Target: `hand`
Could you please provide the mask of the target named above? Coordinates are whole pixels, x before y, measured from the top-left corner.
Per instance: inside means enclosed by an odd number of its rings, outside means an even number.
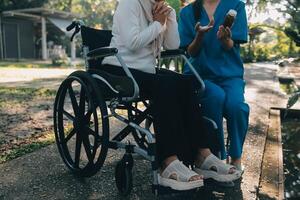
[[[172,9],[166,2],[162,1],[158,1],[158,2],[154,4],[152,12],[153,14],[153,20],[156,21],[160,22],[163,26],[166,22],[167,18],[172,10]]]
[[[224,27],[222,24],[219,28],[218,32],[217,33],[217,38],[221,41],[222,45],[226,50],[230,50],[234,45],[234,43],[232,39],[231,40],[232,35],[231,31],[229,27],[224,28]]]
[[[229,27],[224,28],[224,27],[222,24],[219,28],[218,32],[217,33],[217,38],[222,41],[225,42],[231,39],[232,35],[231,31]]]
[[[158,13],[154,13],[153,16],[153,20],[156,21],[160,22],[162,26],[163,25],[166,23],[167,17],[166,15]]]
[[[152,12],[153,14],[160,13],[158,14],[163,14],[168,16],[169,14],[172,10],[172,9],[168,4],[168,3],[163,0],[159,0],[161,1],[158,1],[154,4]]]
[[[214,24],[214,19],[212,19],[209,23],[209,24],[205,26],[201,26],[200,22],[197,22],[195,26],[195,30],[197,34],[198,33],[199,36],[202,36],[213,28]]]

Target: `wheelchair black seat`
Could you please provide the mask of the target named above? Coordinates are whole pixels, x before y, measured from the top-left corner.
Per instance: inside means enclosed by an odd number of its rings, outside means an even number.
[[[81,30],[82,44],[87,47],[88,47],[89,52],[90,51],[103,47],[108,47],[110,44],[112,36],[112,34],[111,30],[99,30],[84,26],[81,26]],[[95,59],[92,59],[88,61],[88,62],[91,67],[92,68],[96,66],[100,66],[102,62],[103,58],[99,58]]]
[[[106,99],[112,98],[115,97],[129,97],[133,96],[134,92],[134,84],[131,78],[126,76],[119,76],[108,73],[102,70],[96,69],[91,69],[87,71],[96,79],[99,84],[98,85],[100,90],[102,90],[102,93]]]
[[[83,26],[81,26],[81,32],[82,40],[82,44],[89,47],[89,50],[93,50],[100,47],[104,47],[109,46],[112,37],[112,33],[111,30],[102,30],[94,29],[89,27]]]

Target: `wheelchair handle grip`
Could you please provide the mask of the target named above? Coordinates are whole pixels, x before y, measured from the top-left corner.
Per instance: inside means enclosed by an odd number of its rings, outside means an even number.
[[[70,40],[73,41],[74,38],[76,34],[80,31],[80,26],[84,23],[80,21],[73,21],[70,25],[66,27],[66,30],[69,31],[73,30],[75,27],[75,30],[72,35]]]
[[[69,31],[70,31],[76,26],[76,22],[74,21],[68,26],[67,26],[66,30]]]

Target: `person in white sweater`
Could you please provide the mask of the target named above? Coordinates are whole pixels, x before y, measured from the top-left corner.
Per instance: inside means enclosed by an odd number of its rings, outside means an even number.
[[[214,156],[208,148],[214,148],[217,143],[217,138],[208,131],[201,116],[201,111],[195,94],[197,89],[193,84],[195,80],[194,76],[188,75],[184,75],[164,70],[156,70],[156,60],[160,53],[161,47],[168,49],[177,49],[179,46],[179,36],[175,10],[162,0],[120,0],[113,19],[112,35],[113,35],[110,46],[117,48],[119,53],[125,62],[129,67],[140,88],[140,95],[152,99],[153,105],[152,113],[157,146],[157,155],[161,171],[159,178],[159,183],[164,186],[170,187],[176,190],[186,190],[203,186],[203,178],[213,178],[219,181],[228,181],[236,179],[240,176],[233,167],[225,164]],[[114,57],[108,57],[103,60],[103,65],[101,69],[116,75],[125,75],[118,60]],[[195,171],[188,168],[179,160],[195,164]]]
[[[153,54],[153,41],[161,34],[163,38],[162,44],[165,49],[178,49],[180,41],[179,36],[175,10],[168,7],[166,7],[166,12],[169,16],[158,15],[154,15],[150,23],[139,0],[126,1],[128,0],[120,0],[119,4],[114,16],[113,21],[112,33],[113,35],[110,46],[118,48],[120,54],[128,66],[134,69],[149,73],[155,73],[156,58]],[[103,63],[107,63],[115,65],[120,65],[116,57],[107,57]]]

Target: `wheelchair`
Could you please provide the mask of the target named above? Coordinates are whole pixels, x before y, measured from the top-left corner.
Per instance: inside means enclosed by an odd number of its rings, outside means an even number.
[[[115,179],[117,188],[121,195],[125,196],[129,195],[132,189],[132,168],[134,163],[132,154],[136,153],[151,162],[151,166],[153,178],[152,185],[152,189],[155,195],[158,195],[160,188],[158,182],[158,166],[156,155],[155,134],[150,131],[150,127],[152,123],[151,108],[151,100],[139,96],[139,87],[127,66],[118,53],[118,49],[109,47],[112,36],[111,30],[98,30],[87,27],[80,21],[74,21],[67,28],[68,31],[75,29],[71,39],[80,32],[82,40],[82,51],[85,62],[85,71],[76,71],[70,74],[61,84],[57,92],[54,105],[54,129],[56,142],[61,158],[69,170],[77,176],[84,177],[90,177],[97,173],[103,165],[107,155],[108,149],[125,149],[125,153],[123,157],[117,164],[115,170]],[[127,76],[119,76],[113,75],[101,70],[101,62],[105,56],[116,56]],[[201,92],[205,87],[204,83],[193,67],[189,62],[182,49],[164,51],[160,54],[162,58],[169,58],[181,56],[184,61],[189,65],[201,85]],[[109,121],[112,117],[127,125],[117,134],[110,139],[110,126]],[[212,131],[216,130],[216,124],[211,120],[207,118],[207,126],[211,127]],[[130,135],[134,139],[135,143],[124,142],[125,138]],[[117,110],[122,110],[127,113],[127,117],[117,112]]]

